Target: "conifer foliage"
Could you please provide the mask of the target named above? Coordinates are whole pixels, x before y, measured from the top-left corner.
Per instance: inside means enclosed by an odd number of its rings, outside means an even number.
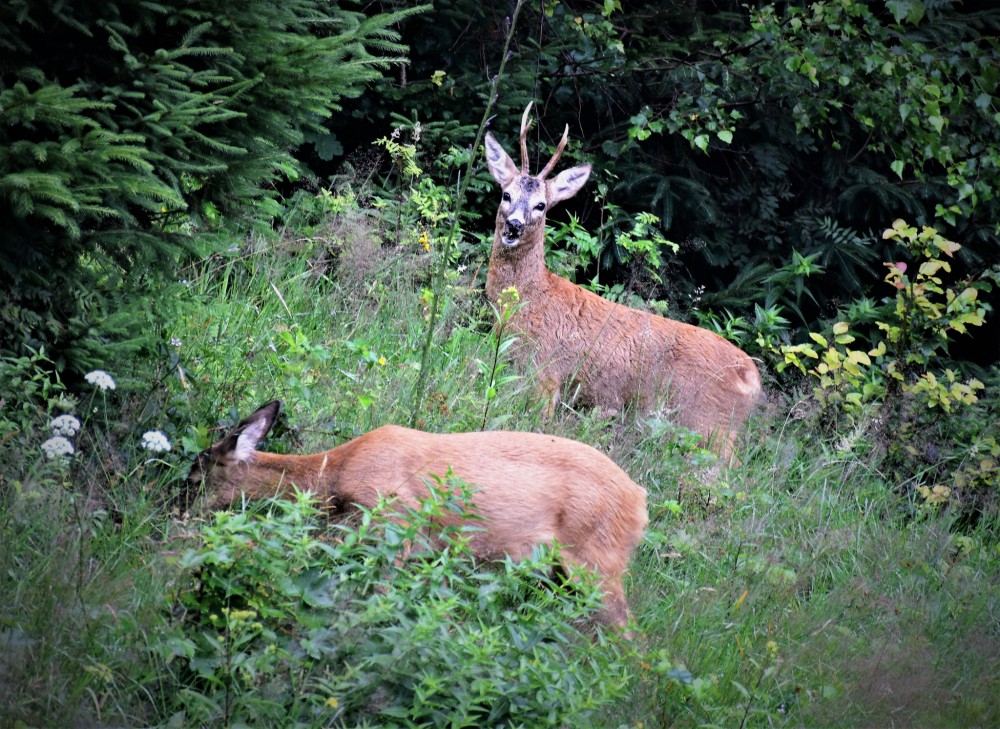
[[[135,305],[127,318],[112,315],[162,272],[172,270],[180,256],[206,240],[203,234],[219,217],[267,220],[274,210],[275,185],[302,173],[293,153],[306,139],[328,148],[338,143],[324,128],[324,121],[402,57],[395,24],[421,7],[392,14],[365,14],[319,0],[215,2],[46,2],[13,0],[0,6],[0,220],[0,352],[45,348],[60,369],[80,371],[98,365],[111,338],[138,346]]]

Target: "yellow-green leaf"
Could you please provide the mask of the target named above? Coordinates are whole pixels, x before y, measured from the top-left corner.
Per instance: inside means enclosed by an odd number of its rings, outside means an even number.
[[[856,350],[847,350],[848,360],[856,364],[867,366],[871,366],[871,361],[865,352]]]
[[[809,335],[810,338],[821,346],[821,347],[826,348],[829,346],[828,341],[820,334],[811,332]]]
[[[937,248],[950,257],[961,248],[961,245],[955,242],[938,237],[932,241]]]
[[[938,260],[929,260],[921,264],[919,270],[920,274],[927,276],[934,276],[938,271],[942,269],[950,272],[950,266],[947,262]]]

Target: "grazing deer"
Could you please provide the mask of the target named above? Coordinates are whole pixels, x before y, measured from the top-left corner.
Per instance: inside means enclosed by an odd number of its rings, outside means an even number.
[[[276,400],[258,409],[218,442],[200,454],[188,477],[191,485],[205,483],[204,502],[213,510],[230,506],[243,495],[252,499],[291,495],[296,488],[316,494],[331,511],[348,511],[357,506],[373,508],[381,498],[394,499],[404,508],[416,509],[429,494],[427,480],[433,475],[444,478],[449,471],[472,487],[471,511],[480,530],[471,532],[471,552],[481,559],[527,558],[535,546],[557,542],[563,569],[581,565],[596,572],[604,603],[597,620],[607,625],[624,626],[629,618],[622,580],[631,555],[648,523],[645,491],[605,455],[577,441],[535,433],[494,431],[451,434],[433,434],[392,425],[384,426],[327,451],[309,455],[280,455],[255,450],[279,414],[280,403]],[[437,518],[441,526],[464,523],[460,514],[447,514]]]
[[[629,405],[646,412],[663,406],[672,410],[678,423],[701,434],[721,456],[730,455],[737,433],[761,394],[760,376],[752,358],[722,337],[707,330],[611,302],[546,270],[544,255],[546,213],[550,207],[577,194],[591,174],[590,163],[569,168],[548,179],[568,142],[568,125],[553,156],[537,176],[529,175],[527,145],[529,103],[522,117],[520,137],[522,164],[520,170],[490,132],[484,137],[488,168],[502,190],[486,284],[489,299],[495,302],[506,288],[516,287],[522,305],[510,321],[511,330],[531,342],[538,385],[546,399],[545,414],[552,414],[564,388],[570,386],[580,404],[596,407],[609,414],[620,413]]]

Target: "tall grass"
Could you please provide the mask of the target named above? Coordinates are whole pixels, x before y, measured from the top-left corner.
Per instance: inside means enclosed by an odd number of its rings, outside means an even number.
[[[185,270],[164,298],[175,314],[157,352],[142,360],[106,364],[120,386],[95,401],[93,392],[38,391],[15,407],[4,404],[5,440],[0,515],[0,726],[165,725],[178,721],[176,693],[191,686],[159,638],[191,618],[177,594],[184,573],[176,558],[204,537],[202,517],[185,513],[182,480],[190,458],[257,405],[281,397],[286,412],[267,447],[287,451],[330,447],[385,423],[407,421],[410,394],[421,366],[427,381],[417,426],[439,432],[493,428],[541,430],[581,440],[605,451],[649,491],[651,527],[632,564],[628,590],[637,626],[617,647],[585,641],[564,648],[584,662],[603,654],[616,672],[589,706],[588,722],[606,727],[895,726],[988,727],[1000,725],[1000,552],[995,514],[961,530],[947,511],[918,510],[871,466],[866,444],[818,435],[802,424],[763,414],[747,434],[736,467],[721,463],[660,416],[610,421],[565,408],[552,420],[542,422],[526,376],[494,378],[506,350],[492,335],[493,313],[480,297],[473,264],[460,273],[457,260],[439,292],[439,328],[425,363],[420,362],[428,311],[425,291],[436,252],[383,233],[366,212],[352,207],[280,236],[241,241]],[[47,461],[40,450],[51,416],[68,409],[85,420],[71,461]],[[463,623],[461,660],[471,660],[478,629],[492,642],[511,613],[456,610]],[[154,457],[140,447],[139,435],[154,427],[169,436],[174,450]],[[29,381],[33,365],[4,363],[4,375]],[[301,725],[339,725],[335,713],[319,719],[304,711]],[[390,723],[374,700],[371,725]],[[448,684],[448,670],[442,670],[426,680]],[[293,688],[267,685],[268,698]]]

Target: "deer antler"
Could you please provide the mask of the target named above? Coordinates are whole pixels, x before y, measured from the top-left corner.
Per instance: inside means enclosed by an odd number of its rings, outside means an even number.
[[[537,176],[539,180],[544,180],[549,173],[553,170],[565,148],[568,141],[569,126],[567,124],[561,139],[552,158]]]
[[[528,162],[527,143],[526,141],[528,129],[528,118],[533,102],[529,101],[523,113],[521,122],[520,135],[520,143],[522,160],[521,169],[521,174],[525,175],[529,174],[528,167]]]
[[[529,158],[527,151],[527,146],[528,118],[533,102],[530,100],[523,113],[521,122],[520,135],[520,142],[522,162],[521,167],[521,175],[530,175],[528,167]],[[553,156],[549,162],[538,175],[538,179],[543,180],[554,168],[561,156],[567,144],[569,128],[567,124],[560,142]]]

